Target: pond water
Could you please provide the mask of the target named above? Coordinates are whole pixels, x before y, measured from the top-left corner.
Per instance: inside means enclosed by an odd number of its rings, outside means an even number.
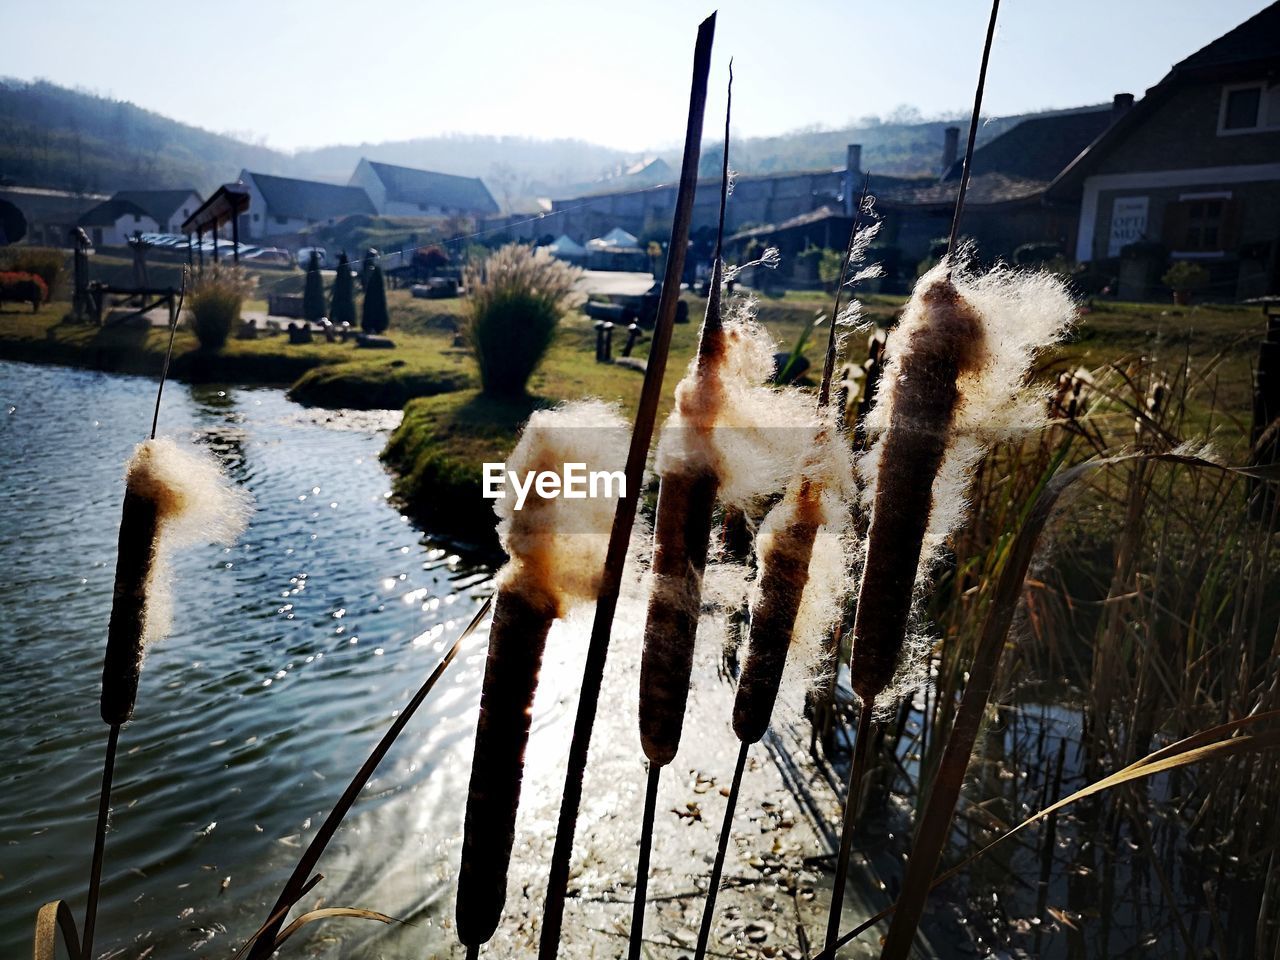
[[[174,628],[147,656],[135,719],[122,732],[97,940],[98,954],[153,945],[158,955],[204,946],[216,956],[256,928],[310,836],[382,731],[474,614],[488,589],[490,573],[419,533],[388,501],[389,480],[377,457],[398,414],[314,413],[288,402],[279,390],[196,387],[173,383],[166,388],[159,433],[208,448],[256,502],[252,522],[234,547],[199,546],[174,557]],[[35,910],[48,899],[67,898],[81,922],[106,729],[98,715],[101,663],[110,608],[125,460],[151,422],[154,380],[0,362],[0,553],[7,571],[0,585],[0,621],[5,625],[0,671],[0,956],[27,954]],[[359,809],[367,813],[394,796],[412,795],[417,808],[456,808],[464,795],[485,640],[480,630],[365,792]],[[424,838],[358,838],[359,827],[335,843],[324,867],[330,896],[345,886],[343,853],[360,844],[374,847],[360,862],[377,864],[392,849]]]
[[[377,457],[399,415],[306,411],[275,390],[171,385],[166,388],[159,433],[208,448],[256,502],[248,528],[234,547],[197,546],[173,558],[174,628],[147,656],[135,718],[122,730],[95,948],[97,957],[229,956],[259,927],[306,844],[371,748],[492,590],[492,573],[418,531],[388,500],[390,482]],[[125,460],[150,423],[156,383],[150,379],[0,362],[0,556],[8,569],[0,585],[0,745],[0,956],[27,955],[35,912],[46,901],[64,897],[81,923],[107,728],[98,713],[102,657],[110,609]],[[392,928],[350,919],[317,924],[286,949],[300,956],[411,958],[463,955],[451,928],[457,867],[487,634],[478,630],[382,764],[318,866],[325,879],[302,904],[370,907],[407,921]],[[789,748],[773,738],[752,755],[741,797],[720,932],[752,956],[792,955],[804,941],[792,913],[813,930],[821,923],[827,878],[807,858],[828,846],[835,799],[827,779],[795,760],[805,749],[798,733]],[[635,718],[643,600],[639,579],[629,580],[619,611],[584,790],[562,956],[615,955],[626,941],[645,771]],[[649,934],[680,953],[692,942],[737,746],[730,729],[732,689],[719,672],[719,646],[712,635],[700,654],[681,752],[662,782],[655,832]],[[530,955],[534,950],[590,613],[587,608],[552,629],[538,689],[505,916],[487,956]],[[800,729],[798,695],[780,700],[788,732]],[[850,891],[855,916],[867,910]]]

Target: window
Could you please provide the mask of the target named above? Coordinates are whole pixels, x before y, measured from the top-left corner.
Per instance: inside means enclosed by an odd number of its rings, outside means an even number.
[[[257,223],[260,219],[260,215],[256,212],[252,214],[252,220]]]
[[[274,218],[275,223],[279,225],[287,225],[288,220],[285,216],[276,215]]]
[[[1258,116],[1262,92],[1260,87],[1253,87],[1227,91],[1223,120],[1223,129],[1228,130],[1250,129],[1258,126]]]
[[[1229,193],[1201,195],[1183,195],[1179,202],[1166,204],[1164,216],[1164,242],[1174,254],[1218,254],[1235,247],[1235,208]]]
[[[1218,128],[1219,135],[1228,135],[1280,129],[1280,85],[1270,86],[1262,82],[1227,86],[1223,89]]]

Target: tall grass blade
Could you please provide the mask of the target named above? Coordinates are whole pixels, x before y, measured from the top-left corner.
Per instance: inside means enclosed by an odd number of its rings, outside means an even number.
[[[900,898],[893,909],[894,916],[882,960],[896,960],[907,957],[930,890],[941,881],[933,878],[948,838],[961,787],[991,693],[1012,620],[1022,594],[1022,585],[1044,528],[1062,494],[1078,480],[1100,467],[1138,460],[1172,463],[1266,479],[1269,471],[1222,465],[1197,456],[1176,453],[1130,454],[1090,460],[1057,474],[1051,474],[1026,514],[1004,560],[983,631],[969,670],[969,677],[916,834]],[[1114,776],[1160,763],[1272,715],[1258,714],[1244,720],[1215,727],[1151,754]],[[832,950],[852,938],[847,935],[825,948],[824,955],[833,956]],[[1059,450],[1055,462],[1060,464],[1068,452],[1066,443]],[[1051,807],[1032,818],[1031,822],[1061,807]]]
[[[549,876],[539,948],[539,960],[553,960],[558,952],[573,844],[587,758],[629,542],[634,523],[667,362],[692,216],[716,16],[713,12],[699,27],[695,49],[689,108],[680,181],[656,323],[625,471],[627,495],[620,497],[610,538],[584,669],[584,674],[571,742]]]
[[[1280,710],[1255,715],[1224,724],[1156,752],[1114,774],[1099,780],[1039,811],[934,879],[928,886],[930,892],[957,875],[998,846],[1041,820],[1080,800],[1144,778],[1206,761],[1226,759],[1241,753],[1258,752],[1280,748],[1280,730],[1242,736],[1228,735],[1255,724],[1270,721],[1280,721]],[[898,901],[863,922],[840,937],[833,948],[838,949],[898,910],[900,905]],[[833,960],[833,949],[824,949],[811,960]],[[1203,739],[1216,732],[1227,736],[1206,744]]]

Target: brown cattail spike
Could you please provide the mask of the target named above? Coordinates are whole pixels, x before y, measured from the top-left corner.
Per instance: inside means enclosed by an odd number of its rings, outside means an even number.
[[[653,562],[653,586],[649,601],[641,666],[639,709],[641,743],[648,760],[660,766],[672,762],[679,744],[690,683],[695,636],[701,609],[701,592],[718,484],[714,474],[674,472],[662,477],[656,513]]]
[[[908,310],[924,311],[921,322],[903,324],[910,332],[898,346],[898,376],[892,390],[888,426],[882,448],[865,565],[854,627],[850,682],[866,707],[893,681],[901,657],[916,577],[933,501],[933,485],[947,449],[949,431],[959,398],[957,378],[980,362],[983,340],[982,320],[947,277],[937,277],[920,291]]]
[[[126,489],[119,535],[118,557],[104,666],[100,706],[102,719],[109,725],[121,725],[131,719],[137,696],[144,648],[147,596],[156,560],[159,528],[157,501],[139,493],[132,484]]]
[[[793,637],[797,615],[809,576],[809,569],[816,537],[823,518],[820,504],[810,483],[802,480],[799,495],[785,524],[761,549],[759,598],[752,610],[748,650],[735,699],[733,722],[735,734],[743,743],[754,743],[762,738],[768,727]]]
[[[147,441],[138,447],[128,465],[112,609],[104,664],[100,714],[106,723],[117,726],[131,719],[137,695],[141,666],[146,644],[162,636],[168,626],[168,601],[162,561],[162,545],[197,540],[231,542],[247,517],[246,497],[227,485],[214,460],[188,451],[167,439]]]
[[[489,641],[466,815],[456,911],[459,939],[470,947],[487,942],[496,930],[505,903],[508,869],[513,843],[533,701],[548,633],[557,612],[553,599],[502,587],[497,596]]]

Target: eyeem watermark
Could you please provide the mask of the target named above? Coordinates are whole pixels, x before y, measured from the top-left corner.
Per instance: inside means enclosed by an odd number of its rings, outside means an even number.
[[[530,492],[535,492],[540,499],[553,499],[560,497],[565,499],[616,498],[625,497],[626,481],[624,471],[588,471],[585,463],[576,462],[564,463],[562,473],[552,470],[527,472],[522,476],[515,471],[507,471],[505,463],[485,462],[483,466],[483,497],[491,499],[506,498],[508,485],[514,490],[515,500],[514,509],[518,511],[522,509]]]

